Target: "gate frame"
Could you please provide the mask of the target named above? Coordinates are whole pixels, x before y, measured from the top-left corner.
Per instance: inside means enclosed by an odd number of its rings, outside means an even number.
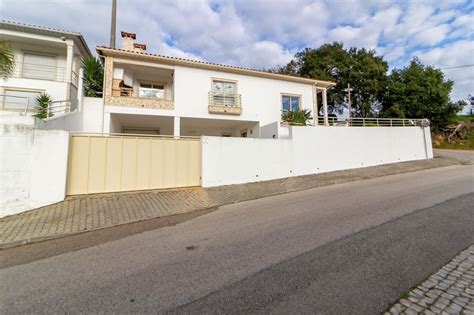
[[[68,155],[65,190],[65,196],[76,196],[94,194],[123,193],[121,192],[134,192],[154,190],[166,190],[183,189],[195,187],[202,187],[202,137],[194,136],[185,136],[163,135],[149,135],[139,134],[117,133],[102,133],[80,132],[69,132],[68,151]],[[99,192],[89,192],[89,183],[87,183],[87,193],[78,193],[70,194],[69,191],[70,184],[69,182],[71,174],[71,161],[73,148],[72,139],[75,136],[89,137],[89,142],[88,161],[90,160],[90,137],[100,137],[109,138],[107,137],[121,138],[123,143],[123,138],[140,139],[138,138],[147,139],[158,138],[170,140],[186,140],[199,141],[199,184],[195,186],[181,186],[161,188],[136,189],[130,190],[107,191]],[[88,172],[87,176],[89,179],[90,163],[88,162]]]

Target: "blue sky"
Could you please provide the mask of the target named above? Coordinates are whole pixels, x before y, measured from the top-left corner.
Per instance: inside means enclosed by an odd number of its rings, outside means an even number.
[[[232,1],[198,0],[167,1],[161,0],[118,0],[117,31],[124,30],[137,33],[137,41],[146,43],[149,52],[257,68],[265,68],[286,64],[296,52],[306,47],[318,47],[327,42],[342,41],[346,45],[374,49],[388,61],[391,67],[404,67],[415,55],[427,64],[443,68],[474,64],[474,0],[420,1],[364,1],[256,0],[236,0]],[[99,44],[108,44],[111,0],[0,0],[0,16],[4,19],[81,32],[92,48]],[[456,81],[452,95],[452,99],[465,99],[469,93],[474,93],[474,67],[443,70],[447,77]]]

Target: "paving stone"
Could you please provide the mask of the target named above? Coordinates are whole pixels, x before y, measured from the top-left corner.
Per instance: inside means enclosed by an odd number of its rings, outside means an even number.
[[[411,308],[407,308],[404,313],[407,315],[418,315],[418,312],[415,310]]]
[[[247,200],[294,191],[326,186],[333,184],[421,170],[459,164],[457,159],[440,157],[435,159],[408,162],[304,176],[254,183],[207,188],[194,188],[174,190],[128,192],[74,196],[68,197],[62,202],[0,219],[0,245],[4,246],[9,244],[42,239],[53,236],[72,234],[99,228],[104,228],[148,219],[180,214]]]
[[[400,303],[401,304],[406,307],[408,308],[411,307],[411,306],[413,303],[405,299],[403,299],[399,301]]]
[[[460,253],[445,266],[441,268],[418,286],[408,293],[408,300],[403,299],[399,302],[407,307],[406,313],[414,311],[418,314],[467,314],[474,315],[474,282],[470,278],[474,271],[474,264],[470,264],[471,258],[474,258],[474,244]],[[436,284],[436,279],[443,279]],[[460,268],[450,268],[458,265]],[[447,291],[442,289],[447,286]],[[470,263],[466,264],[467,260]]]

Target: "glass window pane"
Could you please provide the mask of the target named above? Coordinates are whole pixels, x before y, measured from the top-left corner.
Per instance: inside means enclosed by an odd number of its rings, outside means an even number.
[[[298,110],[299,108],[299,97],[292,97],[291,100],[291,110]]]
[[[226,82],[224,86],[225,90],[223,91],[227,94],[235,94],[235,83],[230,82]]]
[[[213,84],[213,91],[216,93],[223,93],[224,91],[224,83],[221,81],[214,81]]]
[[[290,97],[286,96],[283,96],[282,99],[282,109],[283,111],[287,111],[291,110],[290,101]]]

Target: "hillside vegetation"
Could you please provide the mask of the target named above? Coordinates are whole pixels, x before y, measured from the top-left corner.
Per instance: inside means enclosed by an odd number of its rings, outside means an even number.
[[[458,116],[455,123],[449,125],[441,130],[432,134],[433,148],[447,149],[470,150],[474,150],[474,115],[469,116]]]

